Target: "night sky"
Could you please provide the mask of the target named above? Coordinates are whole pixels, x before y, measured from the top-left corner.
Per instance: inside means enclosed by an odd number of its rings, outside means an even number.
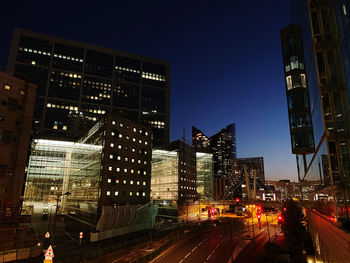
[[[289,6],[287,0],[251,1],[242,0],[224,1],[146,1],[95,1],[91,2],[61,1],[15,1],[2,7],[1,22],[0,66],[6,67],[13,29],[17,27],[70,39],[166,60],[171,62],[171,141],[180,138],[185,127],[187,140],[191,139],[191,125],[197,126],[209,137],[231,122],[236,123],[238,157],[246,157],[263,156],[265,163],[265,176],[269,179],[296,179],[295,157],[291,152],[285,91],[280,43],[280,29],[289,24]]]

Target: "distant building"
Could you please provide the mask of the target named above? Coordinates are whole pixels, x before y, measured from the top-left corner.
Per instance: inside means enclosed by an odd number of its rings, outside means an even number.
[[[219,132],[209,138],[197,128],[193,126],[192,129],[192,144],[196,151],[201,152],[209,152],[213,153],[214,171],[214,198],[217,200],[224,199],[225,197],[226,190],[228,186],[228,179],[232,173],[231,160],[237,158],[236,141],[236,137],[235,124],[230,124]]]
[[[5,220],[10,221],[19,214],[21,205],[21,198],[23,194],[23,186],[25,175],[25,171],[27,164],[27,157],[29,149],[36,91],[36,86],[7,74],[0,72],[0,201],[1,221]]]
[[[252,158],[238,158],[232,160],[232,175],[230,179],[231,181],[232,188],[227,189],[227,194],[232,196],[241,195],[246,198],[247,191],[247,187],[249,187],[252,195],[255,186],[256,192],[260,189],[265,189],[265,181],[264,166],[264,162],[263,157],[254,157]],[[246,167],[248,179],[249,181],[249,185],[246,184],[246,180],[244,172],[244,167]],[[254,186],[254,178],[255,176],[256,185]],[[251,197],[254,198],[254,196]]]
[[[35,109],[35,137],[41,139],[48,139],[70,141],[75,141],[85,134],[106,113],[116,113],[129,119],[143,124],[152,128],[154,146],[169,143],[170,89],[170,66],[169,62],[78,42],[19,29],[15,29],[9,56],[7,71],[16,76],[30,81],[38,86]]]

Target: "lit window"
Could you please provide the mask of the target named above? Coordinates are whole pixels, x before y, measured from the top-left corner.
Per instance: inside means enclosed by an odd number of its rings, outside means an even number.
[[[117,160],[121,160],[121,157],[119,156],[117,156]]]
[[[130,196],[134,195],[133,194],[133,192],[130,192]]]
[[[116,123],[113,119],[112,124],[113,125],[117,124]]]
[[[146,182],[143,182],[144,187],[146,184]]]
[[[115,191],[114,195],[115,193],[115,196],[118,196],[118,191]]]
[[[120,123],[120,127],[123,127],[123,123]]]
[[[114,148],[112,147],[114,147],[114,143],[110,143],[110,147]]]
[[[148,134],[147,130],[145,133],[146,137]]]
[[[126,184],[126,180],[123,180],[123,184]]]
[[[343,5],[343,11],[344,15],[347,15],[347,12],[346,7],[347,6]]]
[[[135,159],[131,159],[131,162],[134,163],[135,161]]]
[[[145,172],[144,170],[143,175],[146,175],[146,171]]]
[[[131,173],[134,173],[134,171],[135,170],[131,169]]]
[[[142,143],[142,140],[139,140],[139,143]]]
[[[140,181],[137,181],[137,185],[140,185]]]
[[[34,60],[32,60],[31,63],[32,65],[36,65],[36,61]]]
[[[128,159],[129,158],[125,157],[125,161],[128,161]]]
[[[113,132],[111,132],[111,135],[114,136],[116,134]]]
[[[123,147],[120,145],[118,145],[118,149],[121,149]]]
[[[58,126],[57,125],[53,125],[53,129],[58,129]]]
[[[106,195],[107,193],[107,196],[110,196],[110,191],[107,191]]]
[[[124,172],[127,173],[127,169],[125,168],[124,167]]]
[[[25,91],[22,89],[20,89],[19,92],[20,95],[25,95]]]
[[[137,174],[140,174],[140,170],[138,170]]]
[[[136,128],[133,128],[133,131],[136,132]]]
[[[135,143],[136,139],[135,138],[132,139]]]
[[[130,184],[133,185],[133,181],[131,179]]]
[[[109,177],[107,180],[108,183],[111,183],[111,179]]]
[[[293,89],[292,88],[292,80],[291,76],[287,76],[286,79],[287,86],[287,90]]]
[[[139,192],[136,192],[136,195],[139,196]]]
[[[111,159],[113,159],[113,155],[112,154],[108,157]]]
[[[112,166],[109,166],[108,169],[110,171],[112,171]]]
[[[119,179],[116,179],[116,184],[119,184]]]
[[[138,160],[138,164],[142,163],[141,162],[141,160]]]
[[[119,134],[119,138],[122,138],[122,134]]]
[[[135,152],[135,148],[132,148],[132,152]]]
[[[145,141],[145,145],[149,144],[147,143],[149,142]]]
[[[144,193],[143,191],[142,196],[145,196],[145,192]]]
[[[4,89],[8,91],[10,91],[12,87],[10,86],[12,85],[4,84]]]
[[[67,130],[67,126],[65,124],[62,128],[62,130]]]
[[[147,164],[147,161],[144,161],[144,164]]]
[[[119,172],[120,170],[119,166],[117,169],[116,167],[116,171]]]

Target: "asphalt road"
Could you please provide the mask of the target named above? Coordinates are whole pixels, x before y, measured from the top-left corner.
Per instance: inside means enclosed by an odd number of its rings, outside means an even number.
[[[242,223],[234,221],[232,223],[232,248],[231,245],[231,234],[230,223],[217,223],[215,227],[213,226],[208,230],[198,235],[193,236],[178,243],[177,246],[171,249],[158,259],[152,262],[163,263],[171,263],[202,262],[216,262],[218,263],[227,262],[231,255],[232,251],[236,246],[239,240],[244,234],[247,231]]]

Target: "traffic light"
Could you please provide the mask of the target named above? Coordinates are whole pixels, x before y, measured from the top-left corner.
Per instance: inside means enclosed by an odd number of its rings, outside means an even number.
[[[257,217],[260,222],[261,219],[261,214],[259,213],[257,213]]]
[[[236,203],[239,203],[241,201],[239,200],[241,199],[237,198],[235,199]]]
[[[278,215],[278,224],[281,224],[283,220],[283,219],[282,215]]]
[[[257,209],[259,212],[262,210],[262,207],[259,205],[258,204]]]
[[[284,213],[287,209],[285,206],[283,209],[283,211]]]

